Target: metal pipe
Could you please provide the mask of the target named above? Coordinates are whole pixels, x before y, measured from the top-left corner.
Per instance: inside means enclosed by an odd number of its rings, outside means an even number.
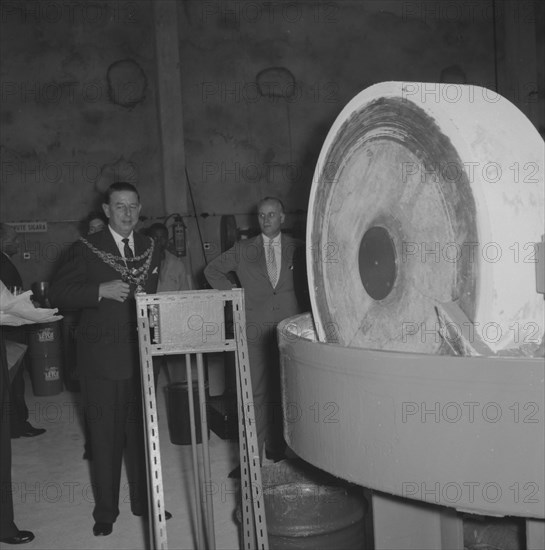
[[[195,492],[195,505],[197,525],[197,548],[204,549],[203,543],[203,522],[201,506],[200,483],[200,476],[197,452],[196,431],[193,393],[193,389],[191,367],[191,354],[185,354],[186,370],[186,376],[188,392],[188,397],[192,454],[193,472]]]

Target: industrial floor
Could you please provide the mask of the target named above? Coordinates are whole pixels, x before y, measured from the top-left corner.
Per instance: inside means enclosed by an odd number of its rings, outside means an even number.
[[[12,474],[15,520],[19,529],[33,531],[36,540],[23,546],[27,550],[80,549],[122,549],[133,550],[150,548],[144,519],[131,515],[126,474],[122,472],[119,516],[113,527],[113,533],[106,537],[95,537],[92,532],[94,521],[92,517],[93,501],[88,461],[83,459],[84,441],[80,418],[78,414],[79,392],[64,391],[54,396],[38,397],[33,395],[30,380],[26,372],[26,397],[30,422],[33,426],[46,428],[46,433],[37,437],[12,439]],[[175,549],[191,549],[196,547],[191,449],[191,445],[175,445],[170,442],[167,420],[165,393],[166,377],[161,375],[158,386],[159,427],[166,509],[174,515],[167,523],[168,547]],[[234,518],[239,482],[228,478],[228,474],[238,463],[238,443],[222,439],[212,432],[209,439],[216,544],[218,549],[235,549],[240,547],[238,526]],[[14,548],[9,545],[0,545],[3,548]]]
[[[19,529],[34,531],[35,540],[23,546],[27,550],[80,549],[136,550],[150,548],[146,522],[141,518],[133,516],[130,510],[126,473],[122,472],[119,516],[110,535],[106,537],[95,537],[92,532],[94,521],[92,517],[93,503],[88,461],[83,459],[84,440],[79,413],[80,392],[66,390],[54,396],[35,397],[28,373],[24,373],[30,424],[47,429],[46,433],[34,438],[12,439],[12,474],[15,520]],[[167,377],[162,374],[158,386],[159,427],[166,509],[174,515],[167,523],[168,547],[172,549],[192,549],[197,547],[195,527],[191,446],[171,444],[167,420],[166,397]],[[242,547],[235,511],[239,497],[239,481],[228,478],[228,474],[238,463],[238,443],[218,437],[212,430],[209,438],[215,533],[217,549],[234,550]],[[520,550],[524,548],[523,523],[505,518],[482,518],[464,519],[464,547],[469,550]],[[0,544],[0,548],[14,548],[13,546]],[[272,465],[266,459],[264,465]]]

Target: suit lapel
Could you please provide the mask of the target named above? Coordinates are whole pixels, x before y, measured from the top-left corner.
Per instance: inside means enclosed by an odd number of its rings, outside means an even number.
[[[96,233],[97,237],[95,241],[100,249],[106,252],[119,256],[120,252],[112,235],[109,229],[106,228],[98,233]],[[90,240],[92,241],[92,237]]]
[[[143,285],[145,292],[152,293],[156,292],[157,282],[159,277],[158,270],[159,272],[158,265],[152,258],[148,272],[145,284]],[[152,241],[147,237],[135,232],[133,236],[134,240],[135,256],[139,256],[145,253]],[[156,248],[154,250],[155,257],[158,260]]]
[[[281,264],[277,287],[279,287],[286,277],[291,264],[291,258],[288,257],[289,249],[289,239],[282,232],[281,237]]]
[[[144,251],[145,253],[147,241],[139,233],[133,232],[134,245],[135,251],[135,256],[140,256]]]
[[[259,255],[259,261],[258,265],[262,274],[270,283],[267,270],[266,257],[266,253],[264,247],[264,241],[261,233],[256,239],[256,243],[258,247]]]

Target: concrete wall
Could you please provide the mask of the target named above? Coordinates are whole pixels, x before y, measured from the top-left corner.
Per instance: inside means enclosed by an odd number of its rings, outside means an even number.
[[[204,239],[211,243],[209,258],[218,253],[219,219],[220,214],[236,214],[240,227],[255,223],[244,214],[252,211],[259,197],[272,194],[281,197],[290,213],[287,223],[304,228],[306,207],[319,151],[330,126],[345,104],[361,90],[375,83],[390,80],[439,82],[443,68],[457,64],[465,72],[467,81],[494,86],[494,50],[491,2],[449,2],[447,11],[443,2],[365,1],[283,2],[191,1],[179,3],[180,48],[183,92],[186,161],[198,210],[212,215],[200,221]],[[262,96],[258,82],[263,70],[265,74]]]
[[[206,257],[211,258],[220,251],[219,226],[222,214],[234,214],[239,228],[255,224],[251,214],[259,197],[272,194],[282,197],[289,213],[287,223],[299,235],[304,231],[305,213],[316,160],[328,129],[346,102],[368,85],[387,80],[438,82],[445,67],[459,65],[467,82],[494,88],[496,55],[492,1],[313,0],[305,1],[188,0],[177,2],[179,46],[186,164],[196,209],[189,200],[187,210],[191,259],[196,271],[201,271],[205,261],[196,226],[197,219],[204,241],[210,244]],[[150,0],[124,1],[5,0],[1,4],[2,120],[0,140],[2,159],[0,218],[5,221],[47,220],[48,233],[24,233],[24,250],[32,252],[30,261],[15,257],[27,287],[34,281],[48,278],[63,247],[77,237],[77,221],[90,210],[100,190],[116,178],[134,180],[141,190],[146,224],[177,209],[165,204],[158,114],[153,12]],[[125,59],[135,64],[118,67],[114,98],[108,89],[108,68]],[[264,78],[261,95],[256,81],[260,73]]]
[[[1,132],[2,169],[0,218],[4,221],[40,220],[49,222],[47,233],[22,233],[25,251],[30,252],[30,260],[15,257],[27,287],[33,280],[48,279],[63,246],[77,238],[77,222],[92,209],[101,191],[115,179],[124,179],[139,184],[146,215],[163,213],[162,196],[156,190],[160,180],[161,166],[155,93],[154,39],[149,2],[64,2],[8,1],[1,4],[2,119]]]

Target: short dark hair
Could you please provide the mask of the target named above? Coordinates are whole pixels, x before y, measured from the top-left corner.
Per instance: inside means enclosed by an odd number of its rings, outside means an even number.
[[[105,193],[104,198],[104,204],[109,204],[111,199],[111,195],[115,192],[127,191],[134,192],[137,196],[140,202],[140,197],[138,191],[134,185],[130,183],[126,182],[113,182],[108,188]]]
[[[257,207],[258,210],[265,202],[276,202],[280,207],[281,213],[285,213],[284,205],[282,201],[278,198],[276,197],[268,196],[261,199],[258,204]]]
[[[80,231],[83,235],[87,235],[89,230],[90,224],[93,220],[98,219],[102,221],[107,227],[108,223],[108,219],[104,213],[98,210],[94,211],[91,211],[84,219],[80,221],[79,227]]]

